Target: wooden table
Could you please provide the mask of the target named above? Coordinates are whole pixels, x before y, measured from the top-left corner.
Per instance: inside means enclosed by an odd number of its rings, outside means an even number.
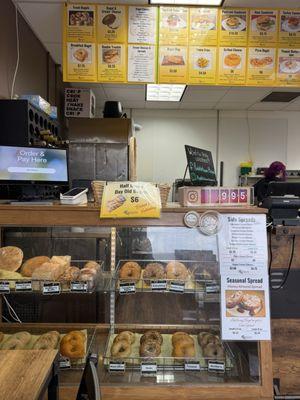
[[[0,350],[0,400],[38,400],[43,398],[48,388],[48,400],[58,400],[58,350]]]

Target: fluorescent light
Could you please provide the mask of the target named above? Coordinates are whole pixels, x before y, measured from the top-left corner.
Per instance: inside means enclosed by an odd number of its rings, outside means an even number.
[[[146,100],[149,101],[162,101],[177,102],[181,101],[181,99],[185,90],[186,86],[187,85],[181,84],[148,84],[146,90]]]
[[[189,5],[208,6],[220,6],[223,4],[224,0],[150,0],[150,4],[168,4],[173,5],[171,4],[178,5]]]

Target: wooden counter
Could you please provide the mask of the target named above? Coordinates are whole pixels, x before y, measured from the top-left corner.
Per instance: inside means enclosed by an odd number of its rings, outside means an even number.
[[[53,378],[56,374],[54,372],[55,364],[58,354],[58,350],[0,350],[0,399],[5,400],[37,400],[41,398],[46,391]],[[56,399],[58,387],[50,389],[48,400]]]

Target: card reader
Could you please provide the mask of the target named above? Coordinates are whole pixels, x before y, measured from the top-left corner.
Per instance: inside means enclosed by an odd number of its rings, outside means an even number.
[[[82,204],[86,204],[87,202],[87,194],[88,190],[87,188],[83,188],[77,187],[79,188],[74,188],[62,194],[61,192],[60,196],[60,200],[61,204],[67,204],[71,205]]]

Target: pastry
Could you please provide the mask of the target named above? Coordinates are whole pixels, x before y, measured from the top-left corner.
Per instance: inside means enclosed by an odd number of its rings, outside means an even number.
[[[112,14],[107,14],[102,20],[102,24],[107,25],[105,26],[109,26],[113,24],[116,20],[116,15]]]
[[[233,308],[239,304],[242,300],[243,296],[243,292],[241,291],[236,291],[228,297],[226,297],[226,308]]]
[[[65,271],[67,267],[60,264],[49,262],[46,263],[42,264],[43,265],[37,268],[33,271],[32,276],[33,279],[44,280],[54,281],[58,279]]]
[[[31,335],[29,332],[21,331],[23,332],[18,332],[12,335],[6,340],[3,343],[1,347],[4,350],[23,349],[27,346],[31,339]]]
[[[50,261],[49,257],[45,256],[39,256],[31,258],[24,262],[21,268],[21,274],[26,277],[31,277],[34,270],[39,267],[43,264]]]
[[[194,341],[192,337],[188,334],[184,332],[177,332],[172,335],[172,345],[175,346],[177,342],[183,341],[184,340],[193,344],[194,344]]]
[[[126,340],[119,340],[121,341],[114,342],[111,348],[111,356],[119,358],[128,357],[130,356],[131,352],[131,344]]]
[[[59,264],[64,266],[69,267],[71,262],[71,256],[65,255],[67,256],[53,256],[50,261],[51,262]]]
[[[151,280],[160,280],[166,278],[166,274],[163,265],[159,263],[148,263],[143,273],[143,280],[144,278],[146,284],[150,285],[151,284]]]
[[[22,263],[23,257],[23,252],[20,248],[13,246],[8,246],[4,247],[0,247],[0,269],[16,272],[19,269]]]
[[[3,280],[7,279],[10,280],[19,280],[26,279],[21,274],[17,272],[13,272],[4,270],[0,270],[0,279]]]
[[[162,66],[176,65],[181,66],[185,65],[184,59],[183,56],[175,55],[167,55],[163,57]]]
[[[183,263],[176,261],[172,261],[167,264],[166,269],[167,279],[186,280],[188,277],[188,271],[186,267]]]
[[[194,342],[192,343],[183,339],[182,341],[178,341],[173,347],[172,356],[174,357],[178,357],[191,358],[195,357],[195,349]]]
[[[74,281],[78,279],[80,275],[80,270],[78,267],[70,266],[72,267],[68,267],[64,273],[59,277],[59,281]]]
[[[60,352],[63,356],[71,358],[81,358],[85,356],[85,336],[83,332],[79,331],[71,331],[62,338],[60,344]]]
[[[142,335],[140,339],[140,343],[141,345],[146,342],[149,341],[157,342],[160,345],[162,345],[163,341],[163,337],[162,336],[159,332],[153,330],[149,330],[151,331],[148,331],[144,334]]]
[[[135,262],[131,262],[129,261],[122,265],[119,274],[120,279],[136,280],[140,279],[141,272],[141,268],[139,264]]]
[[[50,331],[40,336],[33,346],[33,349],[56,349],[58,345],[60,339],[60,335],[59,332],[55,331]]]
[[[155,357],[159,356],[161,352],[161,348],[160,344],[156,341],[149,340],[142,343],[141,344],[139,353],[141,357]]]
[[[92,269],[96,271],[96,272],[100,272],[101,270],[101,265],[94,261],[88,261],[84,266],[83,268]]]
[[[223,359],[224,357],[224,351],[221,345],[221,344],[208,343],[203,349],[203,353],[204,357],[215,359]]]
[[[133,344],[135,340],[135,334],[132,332],[128,331],[124,331],[120,333],[115,337],[113,342],[115,343],[119,341],[126,340],[129,344]]]
[[[84,62],[88,56],[88,51],[86,49],[82,48],[79,48],[75,50],[73,54],[74,58],[80,62]]]
[[[244,294],[242,297],[242,299],[240,305],[242,309],[247,310],[248,310],[250,315],[254,315],[258,313],[261,310],[262,306],[262,302],[260,298],[256,295]]]
[[[218,336],[213,334],[209,332],[202,332],[198,334],[198,342],[200,346],[204,348],[206,346],[210,343],[216,344],[220,344],[220,340]]]

